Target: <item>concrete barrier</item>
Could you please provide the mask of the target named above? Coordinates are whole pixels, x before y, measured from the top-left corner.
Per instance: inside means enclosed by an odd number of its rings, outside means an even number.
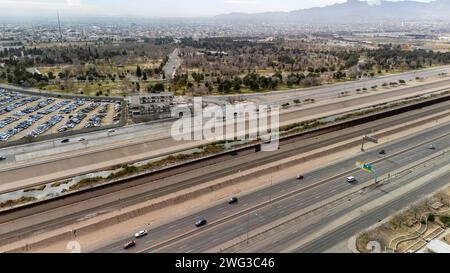
[[[2,220],[7,219],[6,214],[22,215],[23,210],[27,211],[32,214],[42,211],[42,207],[48,208],[48,206],[55,207],[61,206],[89,199],[93,197],[151,182],[217,163],[222,161],[231,159],[236,157],[258,152],[262,144],[251,144],[246,146],[197,159],[137,175],[119,180],[114,183],[101,185],[75,192],[49,200],[40,201],[0,213]],[[280,140],[280,145],[284,145],[305,139],[311,138],[328,133],[337,131],[354,126],[366,123],[398,114],[450,100],[450,94],[439,98],[434,98],[418,103],[399,107],[382,112],[334,124],[288,136]],[[291,164],[295,164],[301,163],[301,160]],[[80,193],[84,193],[80,198]]]

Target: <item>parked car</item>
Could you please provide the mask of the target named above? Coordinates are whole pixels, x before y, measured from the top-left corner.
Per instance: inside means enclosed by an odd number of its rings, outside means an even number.
[[[127,242],[123,247],[123,249],[128,249],[136,246],[136,242],[134,240]]]
[[[137,239],[145,236],[149,233],[148,232],[147,230],[142,230],[140,231],[135,234],[135,238],[137,238]]]
[[[196,228],[197,227],[200,227],[205,225],[207,224],[207,220],[205,219],[201,219],[199,220],[195,223]]]
[[[228,204],[234,204],[238,203],[238,198],[236,197],[231,197],[233,198],[229,199]]]

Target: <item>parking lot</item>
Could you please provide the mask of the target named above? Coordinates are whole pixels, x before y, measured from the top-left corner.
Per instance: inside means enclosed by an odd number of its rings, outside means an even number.
[[[35,95],[28,95],[0,88],[0,142],[12,141],[27,137],[35,138],[42,135],[52,134],[75,130],[79,130],[85,128],[92,128],[110,125],[120,122],[122,106],[120,102],[105,99],[100,101],[96,101],[83,98],[66,99],[46,97]]]

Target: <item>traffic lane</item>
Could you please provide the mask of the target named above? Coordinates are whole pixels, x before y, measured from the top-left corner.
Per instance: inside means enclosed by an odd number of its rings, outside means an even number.
[[[51,155],[55,153],[65,152],[69,152],[75,147],[73,146],[65,146],[63,147],[58,147],[51,151],[50,150],[43,152],[33,154],[33,153],[21,155],[16,155],[16,160],[23,160],[30,159],[34,157],[39,157],[47,155]],[[13,170],[9,170],[5,169],[5,171],[9,171],[9,173],[4,175],[8,175],[8,180],[15,180],[15,177],[21,177],[21,174],[14,174],[16,176],[13,176],[14,167]],[[88,144],[91,142],[88,140],[78,144],[80,150],[88,147],[89,146],[96,146],[93,144]],[[41,171],[39,168],[38,164],[35,163],[37,162],[33,162],[33,166],[28,166],[29,168],[34,167],[34,168],[36,172]],[[124,145],[124,143],[120,143],[116,145],[119,147],[120,145]],[[60,170],[61,166],[59,164],[58,170]],[[72,160],[71,165],[75,164]],[[95,155],[93,155],[89,157],[93,157]],[[58,165],[56,163],[52,165]],[[77,166],[81,166],[79,163]],[[73,168],[77,167],[74,165]],[[116,146],[112,147],[113,148],[117,146],[115,145]],[[111,153],[113,152],[111,149]],[[85,165],[87,164],[83,164],[81,165]],[[108,133],[105,134],[108,135]]]
[[[434,192],[449,184],[448,175],[446,175],[431,179],[429,183],[427,183],[400,197],[362,216],[326,234],[319,239],[295,250],[295,252],[312,253],[322,252],[339,243],[348,239],[355,234],[377,223],[381,219],[385,219],[390,216],[391,216],[393,211],[399,211],[416,202],[425,196]]]
[[[164,122],[133,125],[125,127],[120,127],[113,130],[117,131],[113,134],[108,134],[107,130],[105,130],[68,137],[72,142],[64,144],[60,142],[65,138],[60,138],[28,144],[20,145],[11,147],[1,148],[0,152],[9,155],[14,155],[39,151],[64,147],[69,147],[77,144],[79,138],[86,138],[87,141],[91,142],[90,145],[95,145],[118,141],[119,140],[128,140],[132,136],[136,134],[158,134],[166,132],[173,122]],[[73,149],[79,149],[77,147]]]
[[[49,141],[49,145],[52,147],[45,145],[46,149],[44,155],[57,153],[57,151],[49,152],[49,148],[57,149],[56,148],[64,149],[73,148],[70,150],[91,147],[102,144],[106,144],[104,140],[106,136],[106,143],[110,142],[119,141],[130,140],[130,134],[132,135],[145,130],[150,130],[152,128],[152,132],[160,131],[152,134],[158,135],[163,134],[168,135],[167,128],[169,128],[172,122],[165,122],[163,123],[156,123],[147,125],[142,125],[142,127],[136,127],[141,125],[133,125],[134,127],[126,128],[128,127],[121,128],[117,128],[117,132],[114,133],[114,141],[111,135],[106,132],[100,133],[95,133],[85,134],[79,135],[72,139],[76,141],[78,137],[79,138],[85,138],[88,140],[80,147],[70,146],[70,142],[64,146],[60,143],[61,139]],[[17,155],[25,153],[24,151],[6,151],[6,154],[13,154]],[[413,90],[426,89],[426,87],[412,87],[409,89]],[[427,85],[432,86],[440,83],[430,83]],[[16,161],[22,160],[19,157]],[[151,132],[148,136],[152,135]],[[92,137],[91,134],[96,137]],[[26,145],[22,147],[28,147]],[[146,126],[149,128],[145,129]],[[25,148],[21,149],[24,150]]]
[[[264,196],[268,199],[270,195],[277,197],[285,190],[291,190],[295,187],[299,188],[307,185],[294,180],[282,183],[272,188],[265,189],[253,194],[258,198],[251,200],[253,199],[246,197],[241,197],[241,202],[252,200],[253,202],[247,202],[246,204],[256,205],[260,201],[262,196]],[[168,227],[168,230],[171,230],[171,234],[178,232],[186,232],[193,229],[191,227],[195,221],[196,217],[190,216],[180,220]],[[428,150],[425,145],[424,146],[417,148],[411,152],[409,156],[401,155],[400,157],[400,161],[395,160],[395,158],[391,160],[391,164],[402,165],[402,161],[414,161],[416,156],[420,154],[419,158],[433,153],[435,151]],[[233,213],[237,210],[235,209],[230,211],[226,210],[223,213],[224,208],[219,206],[218,208],[214,208],[201,214],[204,217],[213,221],[224,217]],[[330,168],[326,168],[314,172],[314,176],[317,177],[317,180],[312,179],[309,184],[316,182],[322,178],[329,176]],[[352,168],[357,157],[337,165],[340,165],[340,170],[348,170],[350,165]],[[448,137],[447,140],[436,142],[437,146],[445,146],[449,144]],[[404,148],[404,143],[397,143],[398,148]],[[337,192],[341,188],[336,188],[332,191]],[[163,227],[165,233],[167,230],[167,226]],[[368,175],[364,172],[362,172],[363,177]],[[162,233],[155,237],[161,238]],[[384,171],[383,167],[378,171]],[[315,200],[321,197],[315,196]],[[156,243],[156,241],[152,241],[148,243]],[[307,173],[305,178],[310,177]],[[370,153],[365,156],[372,156]],[[182,229],[183,226],[189,228]]]
[[[412,151],[412,155],[411,156],[407,156],[402,158],[403,161],[408,161],[412,162],[416,160],[417,159],[421,158],[422,156],[417,157],[418,153],[417,155],[416,151]],[[315,196],[314,199],[324,198],[328,198],[327,197],[321,196]],[[378,168],[380,172],[386,171],[385,170],[383,168]],[[397,163],[401,165],[401,160]],[[200,251],[202,250],[195,249],[195,251]],[[173,249],[169,250],[171,251],[175,250]],[[388,170],[390,169],[386,168],[387,170]],[[343,189],[341,190],[345,190],[347,189]]]
[[[353,164],[353,163],[354,162],[350,163]]]
[[[112,210],[115,208],[119,208],[124,207],[124,205],[130,204],[130,205],[136,202],[137,201],[141,200],[145,201],[153,195],[145,194],[141,194],[143,195],[135,196],[131,199],[133,200],[121,200],[121,203],[119,207],[119,205],[115,205],[109,206],[106,208],[102,206],[101,208],[100,208],[102,212],[106,210]],[[84,213],[80,213],[78,214],[65,217],[66,222],[76,218],[81,217],[80,218],[87,213],[95,213],[99,210],[94,208],[94,209],[87,211]],[[309,177],[308,179],[304,179],[307,181],[311,180]],[[280,190],[281,192],[286,191],[287,191],[287,189],[285,190]],[[290,149],[285,147],[284,147],[281,149]],[[46,226],[44,225],[40,225],[44,228]],[[256,155],[255,160],[257,160],[258,156],[257,157]],[[325,171],[329,172],[329,168]],[[52,226],[56,226],[56,224],[52,224]],[[28,229],[24,232],[28,233]],[[350,164],[354,164],[351,161]],[[275,192],[279,190],[275,189]],[[62,223],[62,220],[58,222]],[[205,178],[209,178],[208,176]],[[202,179],[201,177],[198,179]],[[293,146],[295,145],[290,145]]]
[[[177,243],[172,246],[167,248],[163,248],[162,252],[176,252],[187,250],[186,245],[190,245],[188,249],[197,252],[201,252],[216,246],[242,234],[238,229],[244,225],[248,225],[250,230],[255,229],[265,222],[265,224],[292,213],[298,210],[300,206],[310,206],[321,200],[327,199],[335,194],[335,191],[331,192],[329,188],[333,188],[338,192],[342,192],[352,188],[354,186],[345,182],[345,177],[333,181],[333,185],[328,184],[285,200],[276,205],[271,205],[255,213],[261,217],[249,219],[247,223],[243,222],[242,217],[236,222],[231,222],[221,226],[221,231],[213,230],[205,232],[205,235],[201,234],[188,242],[184,241]],[[424,156],[413,149],[411,155],[400,157],[396,164],[389,162],[385,164],[394,167],[378,167],[380,173],[391,171],[399,166],[413,162]],[[372,176],[363,171],[359,171],[356,174],[362,184],[372,179]],[[235,236],[230,238],[226,236]]]
[[[385,92],[381,93],[378,91],[373,91],[369,88],[372,86],[365,86],[368,90],[366,94],[368,95],[363,97],[358,97],[351,93],[348,97],[349,101],[345,103],[351,103],[352,105],[356,105],[368,99],[375,101],[383,99],[386,99],[386,95],[391,95],[391,97],[397,97],[417,92],[429,90],[434,89],[441,87],[442,88],[448,86],[450,80],[446,79],[445,80],[433,81],[434,82],[425,83],[415,86],[398,86],[397,88],[389,90],[384,90]],[[302,94],[296,95],[295,98],[302,99],[313,98],[322,102],[324,101],[328,101],[331,99],[342,98],[341,94],[343,90],[342,89],[327,93],[316,93],[312,95]],[[292,101],[293,97],[289,95],[289,97],[282,98],[270,102],[282,103]],[[345,91],[351,91],[352,93],[355,89]]]
[[[443,72],[448,73],[450,72],[449,66],[441,68],[428,70],[426,71],[413,71],[400,74],[391,75],[387,75],[382,77],[359,81],[355,81],[342,84],[334,85],[330,85],[308,89],[302,89],[292,90],[282,93],[287,95],[291,95],[298,92],[307,93],[318,94],[329,93],[334,91],[341,92],[344,90],[351,88],[353,89],[366,87],[368,88],[374,85],[378,85],[381,86],[384,82],[389,81],[397,81],[401,79],[407,81],[414,80],[418,77],[426,78],[438,75]],[[244,96],[249,98],[262,96],[266,99],[271,96],[275,95],[279,95],[280,93],[271,92],[273,93],[259,94],[249,94]]]
[[[270,244],[271,239],[267,239],[266,245],[257,249],[258,252],[282,252],[294,243],[299,241],[314,233],[316,231],[321,228],[326,227],[335,220],[364,205],[408,184],[422,177],[430,172],[430,168],[434,169],[438,169],[448,164],[448,160],[420,170],[416,172],[411,176],[406,179],[402,178],[397,181],[382,186],[374,190],[369,191],[346,203],[339,205],[336,209],[331,212],[319,215],[309,223],[307,223],[303,226],[296,226],[293,233],[288,233],[281,238],[277,238],[278,244],[275,246]],[[330,248],[335,245],[328,245],[328,248]],[[378,218],[377,221],[385,218]]]

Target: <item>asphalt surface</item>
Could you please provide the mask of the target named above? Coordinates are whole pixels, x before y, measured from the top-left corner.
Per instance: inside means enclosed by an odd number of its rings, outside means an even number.
[[[357,89],[370,88],[375,85],[380,86],[384,83],[397,82],[402,79],[406,81],[416,80],[416,77],[425,78],[435,76],[441,73],[450,73],[450,66],[446,66],[444,67],[439,67],[430,69],[414,71],[398,74],[382,76],[383,77],[365,79],[360,81],[348,82],[336,85],[324,86],[308,89],[304,89],[281,91],[267,92],[262,94],[258,93],[259,94],[231,95],[226,97],[222,96],[206,96],[204,100],[217,104],[221,104],[227,101],[229,97],[239,97],[248,100],[260,103],[277,102],[282,103],[296,99],[304,99],[309,98],[318,99],[328,97],[338,97],[341,92],[347,91],[351,92]],[[309,90],[313,92],[305,92]]]
[[[244,170],[318,148],[351,138],[361,136],[381,129],[410,121],[448,109],[450,102],[417,110],[352,128],[344,130],[330,136],[324,136],[282,146],[280,150],[274,153],[258,153],[234,158],[203,168],[184,173],[179,179],[173,187],[168,187],[157,190],[140,191],[129,198],[119,198],[114,202],[99,206],[81,210],[82,202],[74,203],[75,212],[61,212],[51,210],[48,206],[43,206],[41,210],[50,213],[55,212],[59,217],[51,221],[43,222],[23,229],[19,229],[0,235],[0,241],[5,243],[22,234],[32,234],[38,231],[41,232],[66,225],[88,215],[103,213],[119,209],[185,188],[203,183]],[[319,171],[308,174],[302,186],[309,185],[326,177],[330,177],[337,173],[341,173],[347,170],[349,166],[355,166],[353,159],[338,165],[329,166],[326,171]],[[437,128],[426,133],[422,133],[417,137],[406,139],[400,144],[388,148],[391,154],[404,148],[416,145],[424,139],[429,139],[439,136],[450,129],[450,124],[441,128]],[[273,198],[282,192],[290,191],[299,187],[299,182],[291,180],[281,184],[275,188],[262,191],[257,195],[266,196],[273,191]],[[368,153],[363,155],[360,159],[369,160],[375,160],[381,158],[375,154]],[[11,219],[9,215],[1,215],[0,219],[2,223]],[[39,212],[31,210],[31,216]],[[121,196],[123,194],[113,192],[114,195]],[[226,213],[231,208],[226,207]],[[126,187],[123,191],[129,191]],[[234,207],[239,210],[240,206]],[[225,212],[221,210],[220,215]],[[147,178],[148,182],[153,181]]]
[[[305,180],[300,182],[293,178],[288,178],[281,184],[261,190],[246,196],[239,196],[240,202],[233,206],[227,204],[225,199],[223,205],[216,206],[206,210],[201,213],[173,221],[173,222],[150,230],[148,237],[137,240],[137,247],[128,251],[123,251],[122,246],[129,238],[98,250],[98,252],[178,252],[182,253],[189,252],[203,252],[220,245],[239,236],[245,236],[247,230],[253,230],[290,214],[345,191],[355,186],[346,182],[346,175],[354,175],[360,183],[372,180],[372,176],[363,171],[352,171],[357,160],[368,162],[382,158],[377,152],[381,149],[386,150],[387,156],[394,153],[428,140],[429,141],[440,135],[450,132],[450,125],[446,125],[413,136],[402,141],[380,146],[376,149],[310,173],[304,174]],[[383,161],[375,165],[378,175],[395,172],[399,167],[415,162],[450,146],[450,135],[432,142],[438,150],[428,150],[428,144],[425,143],[416,148]],[[215,225],[214,223],[233,214],[292,191],[299,190],[307,186],[349,170],[348,174],[311,189],[299,192],[273,204],[244,215],[234,217],[228,221]],[[201,218],[206,218],[210,224],[200,229],[195,228],[194,223]],[[175,238],[191,232],[191,235],[179,240]],[[169,244],[159,244],[167,240],[171,240]]]
[[[338,228],[331,231],[320,238],[314,241],[294,250],[294,252],[305,253],[321,253],[340,242],[345,241],[355,234],[377,223],[379,220],[384,219],[392,215],[392,213],[403,209],[416,202],[425,196],[432,193],[449,184],[448,173],[445,174],[436,178],[430,178],[429,182],[400,197],[388,202],[364,215],[355,219],[349,223],[343,225]],[[389,193],[404,184],[427,175],[430,170],[425,170],[424,172],[420,173],[413,177],[396,184],[391,184],[376,191],[374,193],[368,200],[373,200]],[[358,203],[352,207],[353,210],[367,201]],[[449,161],[447,161],[435,166],[440,166],[441,167],[449,164]],[[294,241],[300,238],[298,235],[290,238]],[[344,215],[346,211],[344,211],[334,217],[339,217],[340,214]],[[325,219],[324,225],[331,219]]]
[[[111,134],[102,131],[79,135],[71,138],[71,142],[67,144],[61,144],[62,139],[57,139],[7,148],[0,149],[0,153],[8,159],[0,164],[4,164],[56,154],[83,149],[116,142],[128,140],[142,136],[168,137],[168,129],[173,122],[168,121],[166,122],[157,122],[127,126],[122,128],[117,128],[115,133]],[[325,99],[336,99],[343,89],[348,89],[363,85],[368,85],[372,86],[376,83],[396,80],[401,79],[415,79],[415,77],[429,77],[438,75],[440,73],[446,72],[450,73],[450,66],[433,69],[387,76],[379,79],[373,79],[365,81],[352,82],[309,89],[270,92],[261,94],[250,94],[245,96],[254,97],[265,97],[278,96],[285,93],[290,99],[293,99],[292,94],[299,93],[302,97],[315,98],[316,100]],[[413,87],[412,89],[408,88],[408,93],[425,89],[425,87]],[[79,138],[85,138],[88,140],[82,143],[77,142]]]
[[[126,159],[132,162],[158,156],[146,154],[149,151],[156,150],[161,147],[179,147],[187,144],[176,141],[169,137],[169,128],[173,122],[167,121],[162,123],[143,124],[116,129],[115,133],[99,132],[72,137],[70,143],[62,144],[61,139],[3,149],[0,150],[0,154],[6,157],[5,161],[0,162],[0,184],[3,184],[2,192],[12,191],[20,188],[37,186],[45,182],[53,181],[96,171],[120,164],[116,159]],[[425,92],[432,88],[450,86],[450,79],[442,82],[434,82],[419,86],[408,87],[383,93],[371,92],[370,96],[362,95],[358,97],[350,97],[351,101],[333,102],[322,105],[311,105],[314,107],[303,107],[282,112],[280,116],[280,122],[297,120],[301,117],[318,117],[336,109],[353,108],[391,97],[404,96],[416,92]],[[317,89],[302,90],[302,96],[326,96],[326,90],[340,89],[342,85],[326,86],[320,93]],[[435,75],[450,68],[446,67],[433,70],[427,70],[414,73],[412,72],[405,74],[409,77],[413,75]],[[397,75],[379,79],[385,81],[391,77],[403,77]],[[336,98],[336,94],[330,93],[329,99]],[[281,91],[281,95],[287,93],[291,97],[292,93]],[[200,145],[192,142],[191,148]],[[79,142],[78,138],[85,138],[86,141]],[[159,150],[158,155],[164,153]],[[35,178],[29,181],[30,176]],[[351,85],[357,83],[345,83]]]

